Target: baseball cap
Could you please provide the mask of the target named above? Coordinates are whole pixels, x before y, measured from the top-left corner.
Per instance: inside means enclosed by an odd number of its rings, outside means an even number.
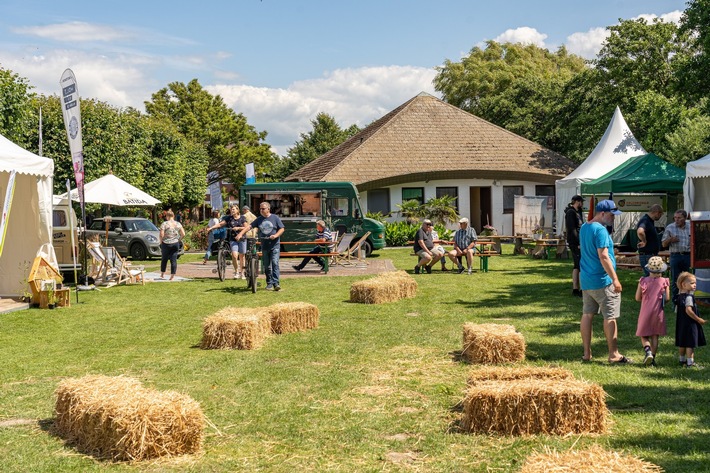
[[[468,223],[469,221],[469,219],[465,217],[462,217],[459,221],[459,223]]]
[[[602,200],[596,204],[595,210],[598,212],[610,212],[615,215],[619,215],[622,213],[616,206],[613,200]]]
[[[571,198],[571,202],[583,202],[584,200],[584,198],[580,195],[575,195]]]

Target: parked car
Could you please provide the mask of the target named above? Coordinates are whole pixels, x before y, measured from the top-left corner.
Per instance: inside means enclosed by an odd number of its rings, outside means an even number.
[[[149,219],[136,217],[113,217],[109,224],[108,239],[108,246],[113,246],[122,257],[130,256],[134,260],[142,260],[161,256],[159,230]],[[106,223],[101,219],[95,219],[87,229],[87,237],[98,236],[101,243],[105,244],[106,232]],[[185,253],[181,245],[179,256]]]

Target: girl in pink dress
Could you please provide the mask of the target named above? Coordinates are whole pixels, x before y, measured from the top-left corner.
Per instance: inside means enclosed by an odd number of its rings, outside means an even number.
[[[661,257],[655,256],[650,258],[645,268],[649,272],[649,276],[640,278],[636,292],[635,299],[641,302],[641,306],[638,320],[636,336],[640,336],[645,354],[644,359],[644,366],[655,365],[655,358],[658,348],[659,336],[666,335],[666,324],[663,306],[670,296],[670,286],[668,278],[662,277],[662,273],[668,269]]]

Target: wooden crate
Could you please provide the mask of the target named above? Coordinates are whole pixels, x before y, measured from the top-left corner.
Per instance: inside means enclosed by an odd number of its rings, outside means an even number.
[[[56,307],[70,307],[70,299],[71,291],[68,287],[66,288],[58,289],[54,290],[54,298]],[[50,291],[39,291],[39,305],[41,309],[45,309],[49,308],[49,297]]]

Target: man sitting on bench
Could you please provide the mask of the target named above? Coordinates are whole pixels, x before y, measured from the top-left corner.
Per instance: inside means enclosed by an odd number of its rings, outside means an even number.
[[[315,241],[324,243],[328,242],[332,242],[332,235],[330,231],[323,220],[318,220],[316,223],[316,236]],[[312,259],[316,261],[320,266],[320,271],[325,271],[325,263],[322,258],[314,256],[312,257],[305,257],[299,265],[293,265],[293,269],[300,272],[308,263]],[[327,253],[328,251],[321,246],[318,245],[309,252],[311,254]]]
[[[444,252],[435,248],[431,234],[433,225],[430,219],[424,219],[422,226],[416,233],[414,244],[414,252],[419,257],[419,261],[414,269],[414,273],[419,274],[424,271],[431,275],[433,265],[437,262],[444,256]]]
[[[472,263],[477,237],[475,230],[469,226],[469,222],[468,218],[464,217],[459,220],[459,228],[454,235],[454,249],[448,253],[450,258],[453,263],[458,265],[458,274],[464,273],[464,268],[462,264],[462,259],[465,255],[468,268],[468,275],[472,274]]]

